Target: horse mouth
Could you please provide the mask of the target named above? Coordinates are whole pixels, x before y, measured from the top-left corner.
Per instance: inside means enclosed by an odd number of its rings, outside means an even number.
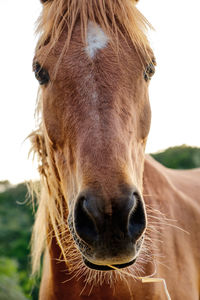
[[[135,263],[136,259],[136,258],[129,262],[124,264],[117,264],[113,265],[112,264],[113,268],[107,265],[98,265],[94,264],[89,261],[84,257],[83,256],[83,260],[85,264],[85,265],[91,269],[102,271],[111,271],[112,269],[112,272],[115,268],[120,269],[125,268]]]

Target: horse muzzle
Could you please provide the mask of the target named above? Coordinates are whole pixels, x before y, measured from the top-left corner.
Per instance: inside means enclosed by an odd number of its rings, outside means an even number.
[[[73,213],[70,214],[68,221],[71,233],[83,257],[83,260],[87,267],[98,270],[112,270],[112,266],[116,268],[123,268],[129,266],[135,262],[142,244],[144,234],[146,227],[146,215],[142,198],[139,193],[135,188],[128,188],[120,197],[116,197],[112,199],[105,199],[91,191],[87,190],[82,192],[77,199]]]

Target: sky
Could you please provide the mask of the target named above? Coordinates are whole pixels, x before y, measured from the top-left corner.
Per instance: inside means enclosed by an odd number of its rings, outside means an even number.
[[[183,0],[169,1],[153,0],[140,0],[138,8],[156,29],[148,34],[157,62],[156,73],[151,82],[149,91],[152,111],[152,124],[147,146],[147,152],[156,152],[171,146],[186,144],[200,147],[200,29],[200,20],[199,16],[200,6],[200,0]],[[35,129],[34,112],[38,85],[32,72],[32,60],[37,39],[34,33],[36,20],[40,13],[41,7],[39,0],[9,0],[0,0],[0,31],[1,37],[0,56],[1,60],[0,85],[0,141],[0,180],[9,180],[14,184],[26,180],[38,178],[36,165],[28,157],[30,145],[28,141],[24,141],[31,131]]]

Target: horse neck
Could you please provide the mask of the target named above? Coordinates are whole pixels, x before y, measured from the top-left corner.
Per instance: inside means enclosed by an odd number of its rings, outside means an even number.
[[[85,297],[89,300],[102,300],[113,299],[117,300],[126,299],[135,299],[132,295],[136,295],[138,299],[144,299],[143,293],[149,293],[145,290],[150,286],[145,286],[139,281],[134,279],[131,275],[127,276],[121,278],[111,286],[105,282],[93,287],[93,283],[87,284],[86,286],[86,278],[83,273],[81,277],[81,269],[77,277],[75,273],[71,272],[67,266],[64,262],[60,260],[61,256],[61,252],[59,247],[57,244],[55,239],[52,240],[51,246],[47,249],[45,254],[44,261],[42,281],[40,288],[40,300],[69,300],[67,299],[74,300],[81,299]],[[154,266],[151,261],[143,265],[143,273],[141,274],[148,275],[154,273]],[[153,288],[151,285],[151,289]]]
[[[90,284],[86,285],[85,279],[86,279],[84,275],[80,276],[81,272],[77,277],[76,274],[71,273],[64,262],[58,261],[60,257],[60,250],[55,240],[53,240],[50,248],[46,251],[44,259],[43,275],[40,290],[40,300],[69,300],[67,299],[74,300],[81,299],[87,297],[88,300],[102,300],[113,299],[117,300],[126,299],[132,299],[133,295],[137,295],[137,299],[143,299],[143,295],[148,287],[146,286],[144,287],[142,283],[133,279],[131,276],[123,279],[119,279],[119,282],[114,283],[112,287],[105,282],[94,287]],[[147,274],[153,273],[153,265],[150,263],[145,265],[145,270],[143,271]]]
[[[77,299],[76,296],[77,291],[81,291],[82,285],[81,287],[81,282],[75,280],[73,277],[74,274],[71,274],[69,269],[64,261],[61,260],[61,252],[59,247],[56,242],[55,238],[53,238],[50,246],[46,249],[43,262],[43,268],[42,279],[40,289],[40,293],[39,300],[54,300],[63,299],[61,300],[70,299]]]

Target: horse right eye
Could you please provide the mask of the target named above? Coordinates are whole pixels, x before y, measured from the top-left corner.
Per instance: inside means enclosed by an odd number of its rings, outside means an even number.
[[[40,85],[44,85],[48,83],[50,79],[49,74],[47,70],[41,67],[41,65],[37,62],[36,61],[33,65],[33,70],[35,74],[35,76],[38,81]]]
[[[151,79],[155,72],[156,61],[157,60],[153,59],[146,68],[144,72],[144,77],[145,81],[149,81]]]

